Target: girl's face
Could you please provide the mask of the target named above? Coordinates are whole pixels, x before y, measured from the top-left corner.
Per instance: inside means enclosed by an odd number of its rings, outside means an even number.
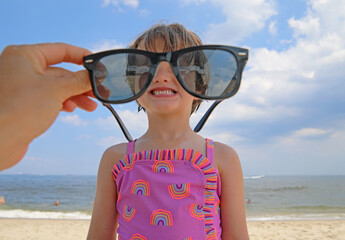
[[[172,113],[176,111],[189,113],[188,114],[189,117],[191,111],[193,100],[197,99],[185,91],[179,83],[169,63],[162,61],[159,65],[154,76],[150,86],[146,92],[139,98],[137,100],[141,106],[145,108],[147,112],[155,112],[159,113],[164,114]],[[155,49],[158,52],[163,52],[164,46],[163,40],[156,40],[156,44]],[[138,48],[145,51],[144,44],[140,44]]]

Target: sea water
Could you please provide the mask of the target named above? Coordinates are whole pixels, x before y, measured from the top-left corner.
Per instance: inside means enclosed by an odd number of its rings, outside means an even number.
[[[246,203],[247,219],[250,220],[341,220],[345,220],[345,176],[266,176],[260,176],[256,177],[245,177],[244,182]]]
[[[245,195],[247,218],[249,220],[332,220],[345,219],[345,176],[253,176],[244,178]],[[28,175],[8,175],[0,174],[0,196],[5,197],[6,205],[0,205],[0,218],[29,218],[52,219],[90,219],[92,210],[96,186],[96,176],[50,176]],[[57,206],[53,205],[56,201],[60,201]]]
[[[5,197],[5,205],[0,205],[0,218],[37,218],[68,219],[90,219],[96,187],[96,176],[51,176],[29,175],[0,175],[0,196]],[[57,206],[53,205],[56,201],[60,201]]]

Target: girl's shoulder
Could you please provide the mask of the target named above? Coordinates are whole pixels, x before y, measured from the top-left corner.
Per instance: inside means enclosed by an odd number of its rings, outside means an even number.
[[[120,159],[122,159],[127,153],[127,143],[121,143],[112,146],[105,150],[105,151],[103,154],[100,165],[105,165],[112,168],[115,164],[119,163]]]
[[[228,172],[232,170],[238,169],[238,165],[240,164],[240,161],[237,153],[232,147],[222,143],[218,142],[214,142],[214,163],[220,174],[221,176],[222,172],[224,172],[230,173]]]

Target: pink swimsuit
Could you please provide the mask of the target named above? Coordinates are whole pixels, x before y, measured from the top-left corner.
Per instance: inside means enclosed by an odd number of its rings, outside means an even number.
[[[207,158],[199,152],[191,149],[153,150],[134,153],[134,141],[128,143],[126,156],[121,159],[119,163],[114,166],[113,176],[117,186],[118,198],[116,206],[119,214],[118,221],[119,225],[118,230],[119,240],[184,240],[221,239],[220,212],[220,179],[217,169],[213,166],[214,146],[212,140],[207,139]]]

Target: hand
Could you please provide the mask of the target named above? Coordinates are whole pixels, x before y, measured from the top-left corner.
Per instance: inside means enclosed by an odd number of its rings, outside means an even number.
[[[11,167],[21,160],[25,153],[31,141],[46,131],[56,119],[60,111],[72,112],[77,107],[89,111],[94,111],[98,105],[93,101],[88,97],[93,96],[87,71],[83,70],[76,72],[72,72],[65,69],[51,66],[62,62],[70,62],[76,64],[82,64],[82,57],[90,53],[88,50],[62,43],[9,46],[5,49],[0,56],[0,170]]]

